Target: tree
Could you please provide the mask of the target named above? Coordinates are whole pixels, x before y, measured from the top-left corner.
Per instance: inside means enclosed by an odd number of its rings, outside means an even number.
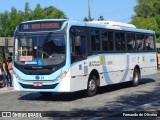
[[[137,0],[138,4],[139,5],[135,6],[134,10],[136,14],[132,17],[132,19],[131,23],[135,25],[137,28],[148,29],[154,30],[156,32],[157,42],[160,42],[160,0]]]
[[[32,12],[29,7],[29,3],[27,2],[26,1],[25,5],[24,18],[25,22],[27,20],[31,20],[31,12]]]
[[[7,18],[9,18],[9,13],[10,12],[6,11],[5,12],[1,14],[0,19],[1,26],[0,24],[1,28],[0,30],[1,32],[0,31],[1,35],[0,36],[3,37],[8,36],[10,34],[11,24],[11,20]]]
[[[85,21],[89,21],[87,17],[86,17],[82,20]]]
[[[63,12],[52,6],[48,7],[47,7],[43,10],[43,14],[45,15],[43,15],[45,19],[49,19],[58,18],[64,19],[67,18],[65,14]]]
[[[0,61],[2,61],[3,57],[3,53],[1,51],[0,53]]]
[[[37,4],[35,9],[34,10],[32,15],[32,19],[36,20],[39,19],[43,19],[44,18],[43,14],[44,16],[43,11],[43,10],[40,5],[41,4]]]
[[[11,10],[11,12],[9,14],[9,18],[7,19],[11,22],[10,26],[7,26],[11,28],[10,29],[9,33],[7,33],[7,37],[9,34],[9,36],[13,36],[14,34],[15,29],[18,23],[17,18],[17,12],[16,8],[12,7]]]
[[[105,18],[102,16],[101,15],[98,19],[98,21],[105,21]]]
[[[30,20],[25,18],[25,13],[19,10],[17,14],[17,25],[23,21],[28,20]]]
[[[5,11],[4,13],[0,13],[0,37],[4,37],[11,36],[11,38],[14,34],[14,30],[15,31],[17,25],[23,21],[33,20],[42,19],[46,19],[53,18],[51,19],[58,18],[56,19],[61,18],[67,18],[65,14],[63,14],[65,13],[52,6],[48,7],[43,9],[44,8],[41,8],[40,4],[37,4],[35,9],[33,11],[29,9],[29,4],[27,1],[25,4],[24,11],[16,11],[18,10],[14,7],[11,8],[11,12]]]
[[[87,17],[86,17],[82,20],[85,21],[89,21]],[[95,19],[93,18],[92,17],[90,21],[93,21]]]

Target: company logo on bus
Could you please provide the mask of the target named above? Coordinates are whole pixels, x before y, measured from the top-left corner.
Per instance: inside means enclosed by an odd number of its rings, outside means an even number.
[[[40,76],[35,76],[35,79],[38,80],[40,79]]]

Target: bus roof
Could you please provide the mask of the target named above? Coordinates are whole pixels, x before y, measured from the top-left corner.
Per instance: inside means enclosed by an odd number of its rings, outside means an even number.
[[[79,21],[71,19],[41,19],[39,20],[35,20],[23,22],[22,23],[38,22],[49,21],[64,21],[68,23],[69,23],[70,26],[83,26],[92,27],[101,28],[115,30],[120,30],[134,32],[138,32],[145,33],[154,34],[156,33],[152,30],[139,29],[134,26],[135,25],[130,24],[117,22],[111,21],[90,21],[92,22]]]
[[[79,21],[73,20],[68,20],[68,21],[71,25],[76,26],[76,25],[79,26],[84,26],[91,27],[102,28],[114,30],[120,30],[134,32],[138,32],[151,34],[155,34],[156,33],[152,30],[139,29],[134,26],[135,25],[130,24],[117,22],[110,21],[108,21],[112,23],[108,24],[103,24],[99,22],[94,21],[90,22]],[[116,24],[118,23],[121,25],[114,25],[115,22]]]

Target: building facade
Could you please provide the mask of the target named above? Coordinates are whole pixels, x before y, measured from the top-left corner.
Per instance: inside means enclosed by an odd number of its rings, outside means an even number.
[[[1,52],[3,48],[8,46],[9,53],[12,53],[13,51],[13,42],[14,38],[12,37],[0,37],[0,50]]]

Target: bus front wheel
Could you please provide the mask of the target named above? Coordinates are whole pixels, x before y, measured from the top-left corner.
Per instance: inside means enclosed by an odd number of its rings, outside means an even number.
[[[133,74],[132,86],[138,86],[139,85],[140,73],[138,69],[136,67]]]
[[[87,88],[87,96],[90,97],[96,95],[97,91],[97,79],[95,75],[91,75],[89,78]]]

